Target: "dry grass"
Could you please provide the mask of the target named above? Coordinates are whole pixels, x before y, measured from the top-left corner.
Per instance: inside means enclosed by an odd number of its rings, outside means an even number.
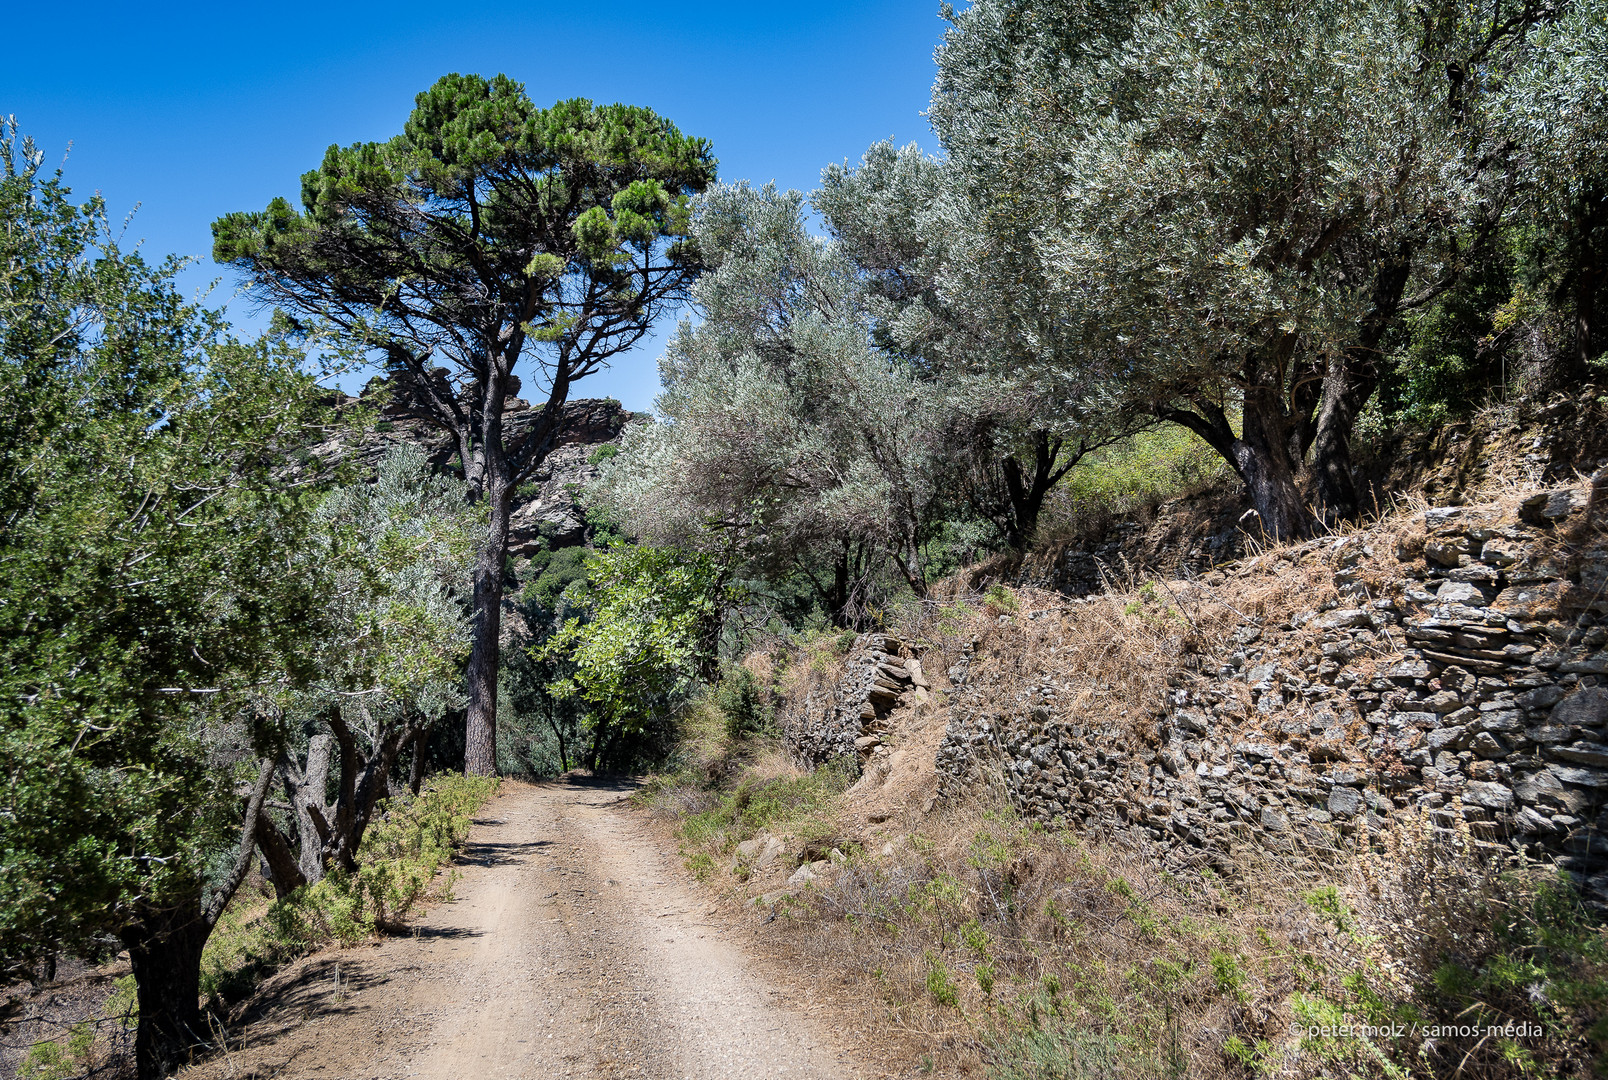
[[[1351,851],[1323,869],[1290,857],[1236,851],[1235,880],[1172,873],[1118,845],[1044,830],[1015,816],[997,791],[927,813],[916,809],[935,781],[931,749],[958,694],[974,707],[1014,708],[1033,687],[1055,686],[1061,714],[1145,737],[1172,689],[1213,672],[1237,627],[1256,624],[1276,638],[1281,664],[1319,659],[1315,612],[1395,594],[1428,539],[1421,500],[1401,499],[1378,521],[1296,545],[1269,546],[1193,580],[1156,580],[1133,572],[1108,582],[1108,593],[1078,601],[1030,589],[971,588],[988,574],[959,574],[928,601],[900,611],[890,629],[919,649],[937,702],[895,712],[889,742],[903,764],[837,795],[787,766],[774,746],[725,752],[744,759],[719,786],[698,793],[690,824],[706,881],[733,899],[767,898],[757,913],[797,966],[842,987],[878,1033],[875,1050],[900,1070],[1016,1078],[1334,1076],[1506,1078],[1585,1075],[1608,1067],[1608,934],[1546,873],[1472,839],[1454,807],[1442,823],[1406,814],[1372,852]],[[841,656],[825,638],[781,662],[766,658],[787,709],[836,680]],[[730,849],[764,827],[786,835],[788,859],[765,874],[731,868]],[[1410,1026],[1511,1022],[1543,1024],[1544,1037],[1454,1036],[1427,1041]],[[823,880],[782,897],[782,883],[800,859],[820,857],[830,845],[847,855]],[[1408,1025],[1406,1035],[1312,1035],[1313,1024]],[[1389,630],[1354,662],[1362,671],[1391,660],[1404,643]],[[743,787],[770,800],[757,818],[732,809]],[[1495,505],[1468,511],[1510,517],[1524,490],[1507,489]],[[950,686],[944,672],[965,660],[966,686]],[[657,798],[673,811],[672,783]],[[800,812],[777,814],[778,796]]]

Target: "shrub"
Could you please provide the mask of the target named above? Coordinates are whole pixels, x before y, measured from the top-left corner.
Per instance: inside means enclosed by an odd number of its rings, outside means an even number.
[[[495,778],[448,775],[433,779],[417,799],[400,799],[387,806],[364,838],[362,857],[355,873],[332,871],[313,886],[301,889],[274,906],[267,915],[282,938],[309,946],[333,942],[352,945],[380,929],[395,930],[436,874],[467,836],[474,812],[497,790]]]
[[[758,678],[747,668],[734,665],[727,670],[713,694],[714,703],[724,719],[726,733],[731,739],[769,730],[774,713],[773,707],[765,700],[767,695]]]
[[[417,798],[404,795],[389,802],[365,835],[356,872],[332,871],[322,880],[270,905],[242,893],[226,910],[202,957],[202,990],[215,1005],[245,998],[263,977],[295,956],[329,943],[356,944],[379,930],[396,930],[440,869],[452,857],[470,831],[473,815],[497,790],[497,779],[448,774],[430,780]]]
[[[988,588],[984,596],[984,603],[991,614],[995,615],[1016,613],[1020,608],[1020,603],[1014,594],[1003,585],[996,583]]]

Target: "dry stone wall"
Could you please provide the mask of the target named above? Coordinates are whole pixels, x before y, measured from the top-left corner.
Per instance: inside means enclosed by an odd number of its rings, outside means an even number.
[[[920,650],[887,633],[859,634],[845,660],[843,674],[834,687],[807,693],[802,710],[783,717],[783,738],[795,757],[810,768],[831,761],[846,763],[858,771],[869,759],[883,752],[883,736],[888,733],[888,717],[908,692],[925,701],[930,685],[918,655]]]
[[[1542,491],[1515,507],[1438,507],[1421,513],[1414,529],[1387,554],[1384,533],[1315,541],[1284,553],[1289,561],[1322,557],[1332,568],[1340,599],[1276,625],[1246,618],[1216,653],[1215,666],[1177,679],[1160,709],[1090,723],[1069,707],[1080,673],[1068,670],[1003,702],[992,688],[969,685],[965,661],[955,667],[947,735],[937,755],[941,795],[956,798],[981,785],[1000,785],[1025,815],[1144,846],[1170,862],[1231,870],[1247,844],[1301,861],[1322,857],[1400,814],[1427,812],[1443,826],[1460,818],[1484,842],[1555,859],[1599,906],[1608,907],[1608,550],[1599,509],[1606,483]],[[1396,570],[1383,592],[1369,573],[1387,556]]]

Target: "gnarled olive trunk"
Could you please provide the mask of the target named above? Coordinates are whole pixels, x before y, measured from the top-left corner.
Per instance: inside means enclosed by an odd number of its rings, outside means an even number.
[[[140,1080],[158,1080],[196,1044],[203,1040],[206,1030],[199,1007],[201,955],[211,929],[203,916],[198,885],[194,893],[166,908],[141,910],[135,922],[123,929],[121,936],[128,951],[136,986],[139,1020],[135,1042],[136,1073]]]
[[[1301,499],[1297,481],[1297,464],[1292,454],[1293,424],[1283,398],[1281,381],[1274,380],[1267,384],[1253,384],[1244,394],[1240,433],[1235,433],[1222,407],[1209,401],[1194,401],[1194,409],[1157,408],[1157,418],[1187,427],[1209,444],[1234,470],[1243,482],[1264,533],[1273,540],[1286,541],[1303,538],[1311,532],[1312,520]]]

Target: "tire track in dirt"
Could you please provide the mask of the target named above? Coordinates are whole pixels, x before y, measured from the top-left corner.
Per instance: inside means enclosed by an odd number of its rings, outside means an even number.
[[[436,906],[416,927],[416,935],[314,957],[272,979],[229,1052],[181,1073],[188,1080],[250,1077],[456,1080],[605,1077],[638,1080],[741,1080],[776,1077],[824,1080],[858,1074],[841,1047],[799,1008],[790,989],[769,978],[733,938],[733,930],[683,882],[684,871],[619,804],[631,791],[626,784],[584,781],[538,785],[508,784],[479,820],[466,848],[453,902]]]

